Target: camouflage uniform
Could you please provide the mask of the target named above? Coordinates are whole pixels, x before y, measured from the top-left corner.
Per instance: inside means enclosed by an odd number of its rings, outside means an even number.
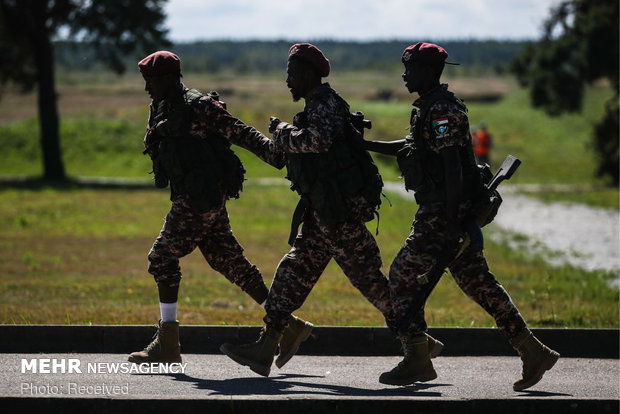
[[[444,202],[422,202],[416,215],[412,226],[413,230],[392,264],[389,273],[390,291],[395,315],[405,315],[414,297],[421,289],[415,277],[428,271],[432,266],[436,257],[447,248],[445,233],[447,222],[446,206]],[[508,338],[513,338],[526,327],[525,322],[506,291],[490,272],[482,250],[468,247],[450,267],[450,272],[460,288],[494,318],[501,334]],[[423,124],[416,125],[421,122],[416,109],[412,112],[411,123],[411,135],[416,134],[416,128],[423,128],[420,135],[422,143],[430,150],[438,154],[441,149],[452,146],[471,147],[468,118],[463,108],[452,102],[438,101],[431,106]],[[408,326],[399,328],[401,332],[409,336],[414,336],[427,331],[423,310],[416,315]],[[471,200],[461,202],[459,209],[459,220],[471,215]],[[433,91],[414,101],[414,106],[420,108],[424,105],[424,101]],[[448,85],[441,85],[442,89]]]
[[[280,332],[286,325],[288,316],[301,306],[324,270],[330,259],[334,258],[351,282],[384,316],[389,326],[394,326],[394,322],[389,294],[388,282],[380,269],[382,263],[376,242],[364,223],[372,218],[376,207],[360,195],[353,195],[344,200],[348,216],[337,224],[327,223],[317,211],[317,206],[311,201],[305,210],[301,231],[297,234],[290,252],[286,254],[278,265],[265,307],[267,313],[264,320],[268,327]],[[283,122],[278,125],[272,140],[248,134],[229,135],[232,142],[250,150],[267,162],[278,168],[289,167],[289,179],[291,174],[291,159],[300,154],[325,154],[345,133],[344,129],[349,121],[349,107],[326,83],[307,93],[305,111],[295,116],[293,125]],[[292,189],[297,185],[293,182]]]
[[[248,261],[243,253],[243,249],[232,233],[225,205],[228,196],[223,189],[218,188],[214,197],[202,199],[192,193],[187,184],[187,176],[204,178],[204,165],[199,165],[200,160],[191,157],[201,150],[198,144],[201,140],[215,139],[214,135],[254,135],[262,138],[261,133],[229,115],[219,102],[208,96],[204,96],[192,102],[188,132],[189,138],[182,142],[183,148],[177,148],[176,153],[183,168],[183,176],[178,180],[170,182],[172,206],[166,218],[162,229],[148,255],[149,264],[148,271],[153,275],[156,282],[172,287],[179,286],[181,278],[179,259],[188,254],[198,247],[211,267],[225,276],[228,280],[247,292],[264,285],[260,270]],[[152,104],[149,120],[149,129],[154,127],[155,112],[157,108]],[[188,92],[184,87],[183,92]]]

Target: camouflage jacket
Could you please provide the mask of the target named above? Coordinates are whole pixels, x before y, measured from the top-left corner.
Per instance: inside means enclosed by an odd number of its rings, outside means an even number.
[[[379,196],[382,183],[370,156],[366,159],[347,157],[350,145],[347,141],[347,128],[350,124],[350,112],[348,104],[332,89],[327,82],[310,91],[305,98],[305,110],[295,116],[292,123],[280,122],[274,132],[272,140],[248,135],[230,138],[232,142],[252,151],[264,160],[279,168],[287,165],[288,177],[292,183],[291,188],[299,193],[319,215],[325,223],[332,223],[350,216],[357,216],[364,220],[372,219],[376,207],[380,202]]]
[[[468,116],[464,107],[454,102],[444,100],[440,100],[431,105],[424,119],[419,118],[421,109],[425,106],[425,102],[436,92],[435,88],[412,103],[415,108],[412,111],[410,121],[410,138],[419,133],[421,144],[437,154],[443,148],[454,146],[462,147],[471,145]],[[442,84],[437,87],[447,90],[448,84]],[[416,130],[421,127],[421,131]]]
[[[416,199],[419,204],[425,204],[433,202],[444,202],[446,197],[445,178],[443,160],[439,153],[442,149],[450,147],[457,147],[459,152],[463,174],[463,197],[468,198],[475,197],[480,189],[480,179],[474,156],[470,138],[467,111],[464,103],[447,90],[447,84],[442,84],[422,96],[414,102],[410,120],[410,133],[406,138],[406,143],[396,156],[408,190],[414,190]]]
[[[345,133],[345,126],[350,116],[348,106],[326,82],[310,91],[305,98],[304,119],[300,120],[301,114],[296,115],[292,125],[285,122],[281,122],[274,133],[274,141],[276,149],[285,153],[320,153],[327,152],[337,137],[342,137]]]
[[[145,139],[147,150],[153,159],[157,186],[157,177],[156,164],[161,164],[160,168],[170,181],[171,191],[171,199],[181,196],[189,196],[190,202],[196,211],[201,212],[220,206],[227,197],[238,197],[238,191],[234,192],[232,180],[243,181],[243,166],[229,148],[230,144],[225,138],[253,135],[254,139],[245,139],[252,142],[262,139],[268,140],[261,133],[230,115],[224,108],[220,102],[207,95],[203,95],[194,90],[189,90],[181,84],[178,96],[163,101],[151,103],[151,112],[149,116],[148,127],[155,137],[161,137],[156,151],[150,151]]]

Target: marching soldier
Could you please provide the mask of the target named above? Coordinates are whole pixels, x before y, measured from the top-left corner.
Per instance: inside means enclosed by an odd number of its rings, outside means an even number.
[[[227,136],[265,138],[262,134],[229,114],[213,92],[206,96],[194,89],[188,89],[181,83],[180,58],[171,52],[159,51],[146,57],[137,64],[145,82],[145,90],[152,98],[145,142],[146,152],[152,159],[156,186],[162,188],[170,186],[172,206],[159,235],[148,254],[149,270],[157,284],[160,302],[161,317],[155,339],[143,350],[129,355],[130,362],[181,362],[177,303],[181,274],[178,259],[199,248],[209,265],[239,287],[260,305],[265,303],[269,292],[258,268],[247,260],[243,253],[243,249],[232,233],[225,204],[229,198],[239,198],[245,171],[241,162],[230,148]],[[286,363],[294,354],[302,341],[308,337],[313,325],[291,315],[281,345],[281,364]]]
[[[402,385],[435,379],[437,376],[429,357],[423,308],[410,320],[402,320],[423,290],[417,278],[429,271],[443,251],[455,251],[464,230],[461,226],[472,219],[474,204],[482,188],[481,176],[473,155],[466,106],[439,81],[448,54],[442,47],[428,43],[417,43],[406,48],[402,56],[405,71],[402,76],[409,93],[419,93],[410,118],[410,134],[404,139],[396,141],[367,141],[364,146],[369,150],[396,156],[404,178],[406,188],[414,191],[419,208],[413,224],[413,229],[391,266],[389,274],[390,290],[394,314],[402,318],[397,327],[405,355],[404,360],[393,369],[380,375],[380,383]],[[516,392],[535,385],[558,359],[560,354],[543,345],[532,333],[506,291],[490,271],[483,253],[480,233],[480,242],[471,244],[448,268],[460,288],[494,318],[500,332],[519,353],[523,362],[523,376],[512,386]]]
[[[231,137],[232,142],[248,149],[277,168],[287,167],[287,177],[291,182],[291,189],[299,193],[301,199],[294,214],[291,237],[292,249],[283,258],[277,268],[265,307],[265,328],[257,342],[243,345],[224,344],[220,349],[232,359],[261,375],[268,377],[276,349],[291,313],[301,306],[331,259],[334,258],[351,282],[384,316],[389,327],[394,324],[387,280],[380,269],[382,263],[377,243],[364,224],[372,219],[379,205],[382,183],[380,175],[369,154],[361,148],[361,138],[358,131],[351,126],[349,105],[327,84],[320,81],[330,73],[329,62],[318,48],[310,44],[294,44],[289,51],[286,82],[295,101],[305,99],[305,110],[294,116],[292,125],[273,117],[270,127],[274,139],[257,140],[254,136]],[[300,221],[303,227],[298,233]]]

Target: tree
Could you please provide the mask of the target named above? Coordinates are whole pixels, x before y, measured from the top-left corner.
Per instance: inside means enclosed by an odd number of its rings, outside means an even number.
[[[597,176],[610,178],[616,186],[619,182],[619,109],[618,100],[619,78],[619,5],[618,0],[565,0],[551,10],[551,15],[545,23],[543,37],[536,42],[528,44],[520,55],[513,61],[512,68],[521,84],[529,88],[532,104],[536,107],[543,107],[551,116],[567,112],[576,112],[581,110],[585,86],[603,78],[608,80],[615,93],[607,103],[604,118],[593,128],[593,146],[598,158]]]
[[[104,1],[84,0],[0,0],[0,86],[12,81],[27,90],[38,88],[38,115],[41,133],[40,139],[44,166],[44,179],[66,180],[60,145],[59,126],[54,70],[54,40],[61,35],[92,44],[96,51],[97,58],[119,74],[125,70],[122,57],[130,52],[152,50],[161,45],[169,45],[166,36],[167,30],[162,27],[165,16],[162,10],[165,0],[108,0]]]

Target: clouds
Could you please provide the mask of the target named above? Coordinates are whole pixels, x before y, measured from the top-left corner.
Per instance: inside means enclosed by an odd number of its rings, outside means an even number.
[[[367,40],[400,38],[405,39],[452,39],[456,38],[499,39],[514,39],[535,38],[540,35],[542,24],[551,6],[558,4],[559,0],[368,0],[315,0],[311,2],[302,0],[229,0],[225,1],[171,0],[166,7],[171,38],[176,41],[186,41],[200,39],[303,39],[307,40],[318,39]]]

